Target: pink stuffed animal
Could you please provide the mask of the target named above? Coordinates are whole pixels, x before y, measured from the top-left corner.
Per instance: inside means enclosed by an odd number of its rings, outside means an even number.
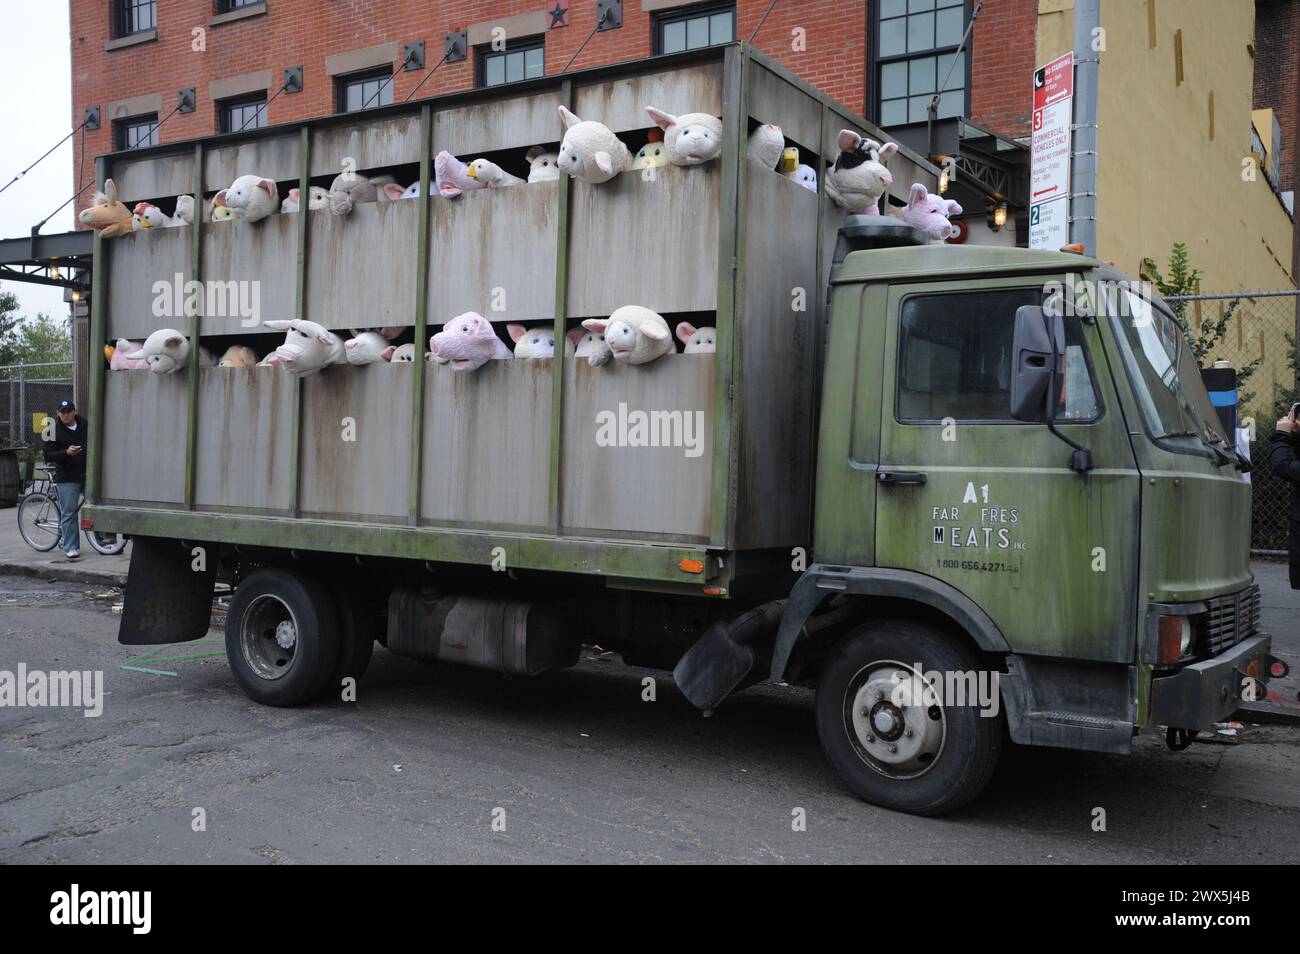
[[[128,355],[142,350],[143,342],[119,338],[114,345],[110,360],[110,370],[149,370],[149,362],[145,359],[131,359]]]
[[[513,357],[512,351],[498,338],[487,319],[474,312],[467,312],[446,323],[443,330],[430,338],[430,351],[435,357],[449,360],[455,371],[474,371],[490,360],[509,359]]]
[[[435,181],[437,193],[448,198],[457,196],[466,191],[485,188],[486,184],[468,176],[468,166],[445,150],[438,153],[434,161]]]
[[[347,362],[352,365],[363,365],[383,361],[390,361],[397,348],[388,344],[387,339],[375,332],[365,331],[344,342]]]
[[[918,228],[928,236],[933,243],[941,243],[945,240],[960,234],[958,228],[950,223],[950,216],[962,213],[962,208],[956,201],[943,199],[940,195],[929,194],[924,186],[918,183],[913,183],[910,189],[908,203],[901,216],[904,221]]]

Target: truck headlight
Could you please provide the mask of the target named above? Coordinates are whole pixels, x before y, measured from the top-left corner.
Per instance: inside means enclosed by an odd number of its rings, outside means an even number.
[[[1160,615],[1158,621],[1157,664],[1173,664],[1190,652],[1193,633],[1189,616],[1173,615]]]

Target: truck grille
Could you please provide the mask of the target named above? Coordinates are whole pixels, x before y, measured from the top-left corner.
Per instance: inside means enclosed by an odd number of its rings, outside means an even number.
[[[1209,611],[1206,618],[1205,629],[1206,655],[1216,655],[1254,634],[1257,628],[1260,612],[1260,589],[1257,583],[1237,593],[1208,600]]]

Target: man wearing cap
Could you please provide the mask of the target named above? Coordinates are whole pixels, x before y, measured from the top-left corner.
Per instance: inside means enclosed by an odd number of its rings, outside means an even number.
[[[87,438],[87,425],[85,419],[78,415],[72,400],[63,400],[58,405],[53,437],[44,442],[44,455],[46,462],[54,466],[54,476],[61,514],[62,548],[69,559],[79,559],[79,528],[78,501],[83,490],[86,470],[85,449]]]

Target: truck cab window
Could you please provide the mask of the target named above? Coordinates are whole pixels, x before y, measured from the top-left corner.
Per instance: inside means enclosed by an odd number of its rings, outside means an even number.
[[[900,354],[897,379],[897,419],[907,423],[928,423],[950,418],[959,421],[1014,423],[1010,411],[1011,350],[1016,308],[1042,302],[1041,287],[911,296],[903,302],[900,320]],[[1057,420],[1079,422],[1097,419],[1099,409],[1082,331],[1077,317],[1066,317],[1066,370]]]

